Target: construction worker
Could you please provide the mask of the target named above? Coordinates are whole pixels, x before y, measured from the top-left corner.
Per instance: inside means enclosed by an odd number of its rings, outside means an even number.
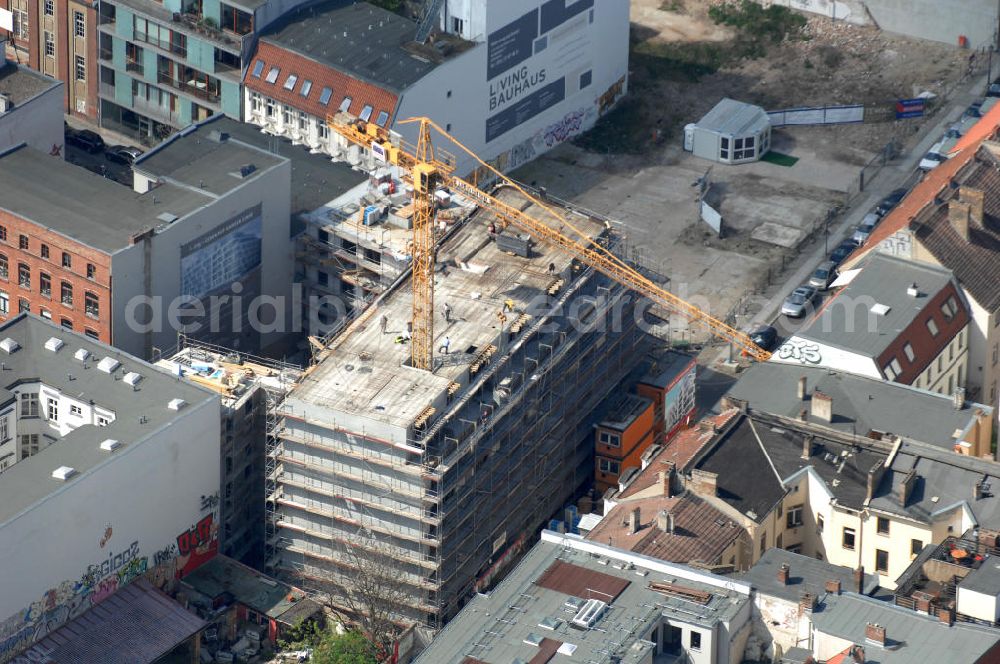
[[[386,315],[382,315],[380,322],[381,332],[383,335],[387,333],[387,329],[389,321],[388,317]]]
[[[504,300],[503,309],[504,312],[509,311],[513,312],[514,308],[514,303],[513,299],[508,298]]]
[[[443,313],[446,323],[451,323],[451,318],[452,310],[449,304],[446,302],[444,305],[444,311]]]
[[[450,342],[450,337],[446,336],[445,337],[439,349],[439,352],[443,352],[445,354],[449,354]]]
[[[410,340],[412,337],[412,328],[413,326],[412,321],[408,321],[406,325],[406,330],[403,335],[406,340]]]

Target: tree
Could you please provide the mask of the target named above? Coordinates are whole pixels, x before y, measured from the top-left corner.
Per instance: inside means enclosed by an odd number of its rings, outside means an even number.
[[[337,634],[329,630],[314,649],[310,661],[316,664],[377,664],[378,661],[375,656],[373,645],[358,631],[351,630],[341,634]]]

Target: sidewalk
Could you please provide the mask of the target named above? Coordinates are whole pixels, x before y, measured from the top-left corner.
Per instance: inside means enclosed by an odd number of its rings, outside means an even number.
[[[863,195],[835,226],[831,226],[828,247],[820,243],[808,253],[800,254],[796,259],[797,267],[789,273],[784,282],[771,287],[775,292],[771,294],[761,310],[751,320],[752,326],[768,324],[776,315],[784,298],[792,288],[808,280],[816,266],[824,260],[827,248],[832,251],[879,201],[892,191],[910,182],[916,175],[917,166],[922,157],[939,138],[962,114],[973,101],[982,98],[987,76],[983,74],[972,82],[964,92],[956,94],[948,106],[940,111],[939,121],[928,130],[910,153],[885,166],[868,186]]]
[[[140,143],[134,136],[129,136],[97,125],[69,115],[64,115],[65,122],[72,128],[78,130],[89,130],[98,133],[104,140],[107,145],[122,145],[139,147],[144,150],[148,149]]]

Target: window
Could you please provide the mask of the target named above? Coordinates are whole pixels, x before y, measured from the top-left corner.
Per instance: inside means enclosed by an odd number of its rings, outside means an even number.
[[[728,149],[730,143],[729,138],[723,136],[720,140],[720,147],[723,149]]]
[[[62,282],[61,287],[61,302],[65,305],[72,306],[73,302],[73,292],[72,285],[66,282]]]
[[[26,11],[18,9],[12,10],[13,16],[13,31],[15,38],[24,39],[29,39],[29,30],[28,15]]]
[[[339,107],[339,111],[344,112],[349,112],[350,107],[352,103],[352,98],[348,96],[343,99]]]
[[[825,521],[823,515],[817,514],[816,518],[817,526],[817,532],[822,533],[824,529]]]
[[[24,459],[37,453],[39,448],[39,438],[38,434],[25,434],[20,436],[22,449],[21,452],[21,459]]]
[[[19,297],[18,306],[18,312],[23,313],[30,312],[30,304],[28,300]]]
[[[0,315],[6,315],[9,310],[9,297],[7,293],[0,291]]]
[[[97,319],[99,316],[99,299],[97,295],[91,292],[85,292],[85,314],[89,317]]]
[[[380,111],[378,115],[376,120],[376,124],[383,127],[385,126],[388,120],[389,116],[388,112],[384,111]]]
[[[20,417],[37,417],[39,412],[39,408],[38,393],[33,393],[25,392],[20,394]]]
[[[602,431],[599,434],[599,441],[603,444],[612,447],[620,447],[620,436],[616,434],[612,434],[608,432]]]
[[[74,35],[81,38],[86,36],[84,13],[78,11],[74,11]]]
[[[54,16],[54,0],[44,0],[44,14],[47,16]]]
[[[51,276],[41,271],[39,274],[40,292],[44,297],[49,298],[51,297]]]
[[[44,259],[48,259],[49,257],[49,248],[46,244],[42,244],[40,248],[40,253],[42,258]]]
[[[275,83],[280,72],[280,67],[272,67],[269,71],[265,79],[266,82],[271,84]]]
[[[322,286],[327,286],[329,283],[329,274],[323,271],[318,271],[317,274],[318,284]]]
[[[911,344],[906,342],[903,349],[905,355],[910,363],[914,362],[915,358],[915,353]]]
[[[608,473],[616,475],[620,472],[620,466],[619,462],[601,458],[599,460],[599,468],[602,473]]]
[[[276,110],[276,105],[274,100],[268,98],[266,102],[266,106],[265,108],[267,117],[270,118],[274,117]]]
[[[306,130],[308,123],[308,115],[304,111],[300,111],[299,113],[298,126],[300,130]]]
[[[65,268],[72,268],[72,262],[70,254],[63,252],[62,255],[62,266]]]
[[[689,640],[690,649],[695,650],[701,650],[701,633],[696,631],[691,630]]]
[[[360,114],[358,118],[366,122],[369,121],[374,108],[370,105],[364,105]]]
[[[761,533],[759,544],[760,555],[763,555],[766,549],[766,531]]]
[[[93,339],[98,340],[99,338],[99,334],[95,331],[89,328],[85,328],[85,335]]]
[[[803,507],[799,505],[800,506],[790,507],[786,515],[786,524],[787,528],[795,528],[803,525]]]
[[[83,412],[81,406],[73,404],[70,407],[70,415],[77,417],[82,417]]]
[[[19,263],[18,270],[18,280],[19,286],[26,288],[30,288],[31,284],[30,267],[23,263]]]
[[[332,89],[328,87],[324,87],[321,92],[319,100],[320,104],[324,105],[328,104],[332,95]]]
[[[60,322],[61,326],[66,329],[71,330],[73,329],[73,325],[72,321],[66,318],[62,318]]]
[[[926,325],[930,333],[934,337],[938,336],[939,331],[937,325],[933,318],[927,318]]]
[[[876,550],[875,555],[875,568],[877,572],[886,573],[888,572],[888,552],[883,550]]]
[[[592,70],[589,70],[580,75],[580,86],[579,86],[581,90],[585,88],[589,87],[592,81]]]
[[[260,78],[264,68],[265,64],[263,60],[257,60],[254,65],[252,72],[252,76],[256,78]]]
[[[96,271],[96,267],[92,264],[88,263],[86,267],[86,275],[88,279],[94,279]]]
[[[855,530],[851,528],[844,527],[843,532],[842,545],[844,549],[851,550],[855,550]]]
[[[8,263],[8,258],[4,255],[0,254],[0,278],[4,279],[4,280],[8,279],[9,268]]]
[[[890,531],[890,523],[888,518],[882,517],[877,517],[877,533],[881,535],[888,535]]]
[[[86,81],[86,62],[84,56],[80,55],[75,55],[75,79],[79,81]]]
[[[452,33],[458,35],[462,35],[464,31],[464,19],[459,18],[452,16]]]
[[[51,312],[45,309],[39,309],[39,314],[44,318],[48,320],[51,320]]]
[[[297,75],[293,74],[289,74],[285,82],[283,87],[287,90],[292,90],[297,82]]]
[[[96,425],[99,427],[105,427],[110,423],[110,419],[107,417],[98,415],[96,418]]]
[[[0,226],[0,240],[5,241],[7,240],[7,231],[5,226]]]
[[[893,357],[891,361],[884,367],[884,371],[886,378],[890,381],[895,380],[902,372],[900,363],[897,358]]]
[[[301,96],[306,97],[310,94],[311,89],[312,85],[312,82],[308,80],[304,80],[302,84],[300,91]]]
[[[10,438],[8,420],[6,416],[0,418],[0,441],[5,441]]]
[[[329,127],[326,123],[320,122],[317,128],[319,138],[325,140],[329,138]]]
[[[914,556],[919,555],[919,554],[923,548],[923,541],[916,539],[911,539],[911,555]]]
[[[58,422],[59,417],[58,400],[54,398],[49,397],[47,400],[47,419],[51,421]]]
[[[19,248],[23,250],[29,250],[29,238],[25,235],[21,234],[19,237]]]
[[[45,30],[44,37],[44,48],[45,56],[50,57],[54,57],[55,53],[54,38],[51,32]]]

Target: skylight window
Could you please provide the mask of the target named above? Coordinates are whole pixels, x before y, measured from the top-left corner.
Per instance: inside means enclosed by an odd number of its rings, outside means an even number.
[[[304,97],[308,97],[312,86],[312,82],[308,80],[304,80],[300,90],[300,94]]]
[[[255,78],[260,78],[264,68],[265,64],[263,60],[257,60],[254,66],[252,74]]]
[[[331,98],[332,94],[332,89],[328,87],[324,87],[321,93],[320,97],[319,102],[324,105],[328,104]]]
[[[266,83],[275,83],[280,72],[280,67],[272,67],[269,71],[265,79]]]
[[[388,120],[389,116],[388,112],[382,110],[378,115],[376,120],[376,124],[383,127],[385,126]]]
[[[297,81],[297,75],[293,74],[289,74],[285,82],[283,87],[287,90],[293,90]]]
[[[373,111],[373,107],[370,105],[365,105],[362,110],[358,118],[366,122],[369,120]]]
[[[350,108],[352,101],[351,97],[345,97],[342,102],[339,108],[340,112],[348,112]]]

